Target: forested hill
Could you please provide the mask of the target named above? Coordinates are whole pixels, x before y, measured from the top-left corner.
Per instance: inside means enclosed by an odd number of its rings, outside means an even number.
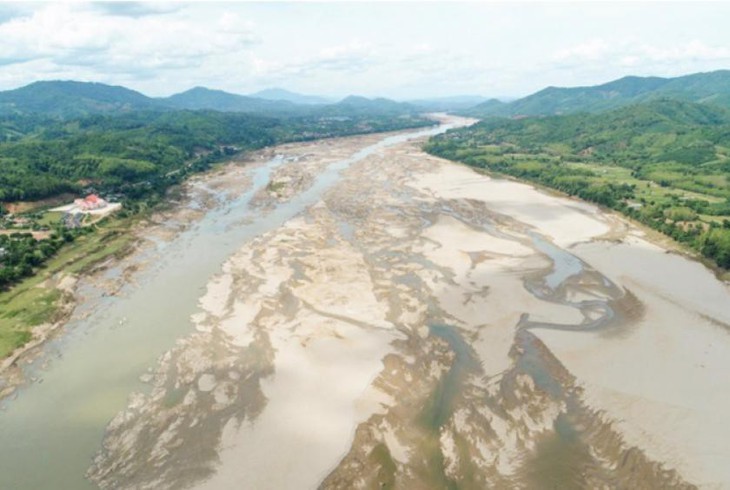
[[[600,114],[581,114],[513,119],[488,119],[462,133],[482,143],[503,145],[512,144],[532,152],[543,151],[576,156],[590,154],[593,160],[617,162],[623,165],[642,166],[653,162],[672,161],[694,165],[698,165],[713,161],[723,154],[724,145],[729,143],[730,111],[721,108],[670,99],[661,99]]]
[[[602,85],[570,88],[550,87],[528,96],[503,105],[488,101],[463,112],[467,115],[481,118],[493,116],[510,116],[566,114],[582,112],[599,112],[657,99],[667,98],[715,105],[730,108],[730,70],[721,70],[707,73],[700,73],[673,78],[647,77],[628,76]]]
[[[119,86],[112,86],[99,83],[68,81],[41,81],[13,90],[0,92],[0,115],[25,115],[29,114],[71,118],[94,113],[123,112],[152,109],[160,105],[157,101],[138,92]]]
[[[180,181],[187,173],[205,168],[211,163],[230,153],[285,142],[415,127],[434,124],[427,120],[402,114],[392,115],[377,114],[335,118],[324,116],[310,116],[277,118],[241,113],[206,111],[189,111],[161,112],[153,111],[108,115],[94,115],[66,121],[18,117],[7,119],[0,129],[12,126],[18,135],[15,140],[0,144],[0,203],[21,200],[34,200],[66,192],[86,192],[91,189],[107,193],[116,193],[132,198],[163,189],[172,183]]]
[[[351,95],[336,103],[322,107],[322,113],[332,116],[344,117],[350,115],[357,115],[361,116],[365,115],[386,114],[392,115],[403,114],[414,114],[420,111],[411,104],[399,102],[384,98],[377,98],[371,99],[359,96]]]
[[[507,119],[494,118],[431,139],[426,149],[436,155],[539,183],[621,211],[695,248],[725,268],[730,268],[730,112],[719,107],[670,99],[660,99],[603,113]]]
[[[298,106],[292,102],[281,100],[271,100],[234,94],[219,90],[214,90],[202,87],[197,87],[164,99],[160,99],[158,103],[179,109],[201,110],[205,109],[228,112],[244,112],[276,114],[287,114],[307,111],[310,107]]]

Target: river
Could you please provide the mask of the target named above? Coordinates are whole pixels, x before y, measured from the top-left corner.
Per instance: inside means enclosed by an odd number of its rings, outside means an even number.
[[[115,297],[92,296],[91,300],[78,306],[79,310],[91,313],[85,318],[75,318],[65,327],[65,333],[47,344],[43,357],[27,368],[27,375],[36,380],[20,388],[12,398],[3,401],[0,416],[0,489],[75,489],[94,488],[84,476],[101,442],[105,427],[114,415],[125,406],[130,393],[147,389],[139,379],[175,341],[193,330],[191,316],[198,311],[198,301],[211,277],[219,272],[223,262],[247,241],[277,227],[320,199],[321,194],[337,182],[341,171],[380,149],[412,139],[436,134],[450,129],[450,125],[383,137],[380,141],[357,151],[348,158],[330,164],[309,189],[267,213],[250,207],[251,199],[268,184],[272,170],[285,163],[279,156],[250,169],[251,189],[233,200],[221,199],[196,223],[170,241],[158,241],[155,248],[139,254],[139,260],[153,265],[143,270]],[[105,273],[111,277],[120,272],[113,268]],[[199,203],[192,201],[187,205],[197,207]]]
[[[258,154],[258,161],[191,180],[186,197],[168,224],[150,226],[145,246],[94,277],[80,280],[76,310],[63,333],[44,346],[43,356],[25,369],[30,381],[2,403],[0,415],[0,489],[94,489],[86,471],[103,488],[283,489],[372,487],[421,488],[531,488],[543,482],[562,488],[689,488],[730,486],[727,413],[730,408],[730,358],[730,290],[701,264],[653,244],[644,232],[616,215],[578,201],[541,192],[526,184],[489,177],[425,154],[416,141],[469,121],[456,118],[435,128],[389,135],[373,135],[283,146]],[[106,279],[124,284],[115,295],[104,294]]]

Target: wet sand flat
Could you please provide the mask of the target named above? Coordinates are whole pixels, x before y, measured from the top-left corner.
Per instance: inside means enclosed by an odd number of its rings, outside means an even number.
[[[580,382],[587,405],[604,412],[615,424],[627,443],[641,448],[651,457],[676,469],[691,482],[707,488],[721,488],[730,484],[726,444],[730,434],[723,421],[730,402],[730,379],[725,374],[730,366],[727,355],[730,349],[730,289],[701,264],[646,241],[641,231],[623,221],[621,241],[599,239],[618,218],[605,215],[593,206],[545,195],[535,200],[539,203],[551,202],[544,206],[524,205],[536,191],[529,186],[510,181],[494,184],[473,182],[480,177],[468,177],[469,169],[451,170],[422,179],[422,185],[438,189],[439,195],[484,199],[490,207],[530,225],[600,271],[617,284],[635,294],[644,308],[640,316],[623,320],[596,333],[578,333],[544,328],[533,331]]]

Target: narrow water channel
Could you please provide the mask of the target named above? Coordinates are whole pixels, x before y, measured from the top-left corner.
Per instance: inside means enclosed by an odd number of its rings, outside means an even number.
[[[263,165],[251,168],[252,189],[234,200],[221,201],[198,222],[152,253],[152,265],[134,276],[135,282],[125,287],[119,296],[92,299],[96,304],[80,304],[78,308],[90,314],[84,318],[73,320],[67,327],[67,332],[47,344],[43,358],[27,369],[27,374],[36,380],[19,389],[15,396],[2,402],[0,414],[0,489],[79,489],[94,488],[84,475],[101,443],[105,427],[115,414],[126,406],[129,395],[136,391],[145,391],[146,386],[138,380],[176,340],[192,331],[191,315],[198,311],[198,300],[211,277],[219,272],[224,261],[247,241],[279,226],[318,201],[323,193],[338,181],[341,171],[380,149],[416,138],[430,136],[450,129],[449,124],[433,128],[387,137],[326,168],[306,191],[266,213],[249,207],[252,197],[269,182],[270,173],[277,166],[288,163],[281,158],[276,158]]]

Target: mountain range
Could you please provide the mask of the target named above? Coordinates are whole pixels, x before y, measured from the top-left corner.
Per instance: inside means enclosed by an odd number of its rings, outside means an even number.
[[[156,100],[133,90],[118,86],[112,86],[99,83],[67,81],[39,81],[14,90],[0,92],[0,114],[33,114],[57,117],[67,117],[98,113],[140,110],[149,110],[159,107],[160,103]]]
[[[296,111],[297,105],[289,101],[283,100],[273,100],[235,94],[219,90],[215,90],[202,87],[196,87],[187,91],[162,99],[156,99],[158,104],[178,109],[199,110],[205,109],[226,112],[263,112],[276,113]]]
[[[456,111],[460,114],[479,118],[551,115],[601,112],[639,103],[666,98],[730,108],[730,69],[671,78],[627,76],[601,85],[580,87],[549,87],[522,98],[508,102],[474,95],[412,100],[403,103],[383,98],[372,99],[353,95],[336,102],[319,96],[299,94],[279,88],[268,89],[248,95],[241,95],[199,86],[165,98],[154,98],[124,87],[87,82],[67,81],[39,81],[17,89],[0,92],[0,116],[16,114],[71,118],[92,114],[139,111],[192,110],[210,110],[264,114],[276,116],[340,116],[378,114],[413,113],[429,111]]]
[[[372,99],[351,95],[336,103],[322,97],[298,94],[281,89],[269,89],[247,96],[202,87],[198,87],[164,98],[153,98],[124,87],[87,82],[69,81],[39,81],[17,89],[0,92],[0,115],[38,115],[65,118],[71,118],[93,114],[140,111],[193,110],[212,110],[224,112],[240,112],[264,114],[277,116],[308,115],[340,116],[377,114],[414,113],[422,110],[413,105],[382,98]]]
[[[301,94],[278,88],[271,88],[250,94],[250,97],[275,101],[287,101],[296,104],[306,105],[329,104],[335,102],[335,100],[319,96]]]
[[[493,116],[501,116],[506,117],[565,114],[583,112],[600,112],[647,101],[666,98],[730,107],[730,70],[721,70],[712,72],[694,74],[673,78],[627,76],[604,84],[593,86],[565,88],[561,87],[548,87],[526,97],[507,103],[494,100],[487,101],[463,112],[464,114],[481,118]]]

